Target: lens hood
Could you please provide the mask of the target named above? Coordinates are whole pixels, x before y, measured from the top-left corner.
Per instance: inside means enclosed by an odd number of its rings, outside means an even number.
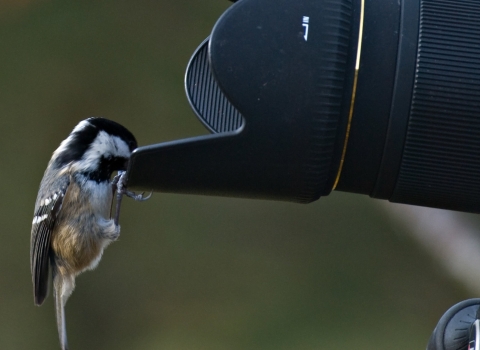
[[[216,134],[143,148],[134,153],[129,178],[129,185],[161,191],[275,199],[309,203],[331,192],[336,178],[345,142],[355,75],[360,9],[350,0],[293,1],[289,0],[242,0],[231,6],[217,22],[208,40],[203,43],[194,55],[187,71],[186,88],[192,106],[203,123]],[[134,170],[148,168],[148,172]]]

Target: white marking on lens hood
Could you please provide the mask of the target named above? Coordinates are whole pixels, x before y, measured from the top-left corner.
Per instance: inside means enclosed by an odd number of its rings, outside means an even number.
[[[309,19],[311,19],[307,16],[303,16],[303,22],[302,26],[304,27],[304,37],[305,41],[308,41],[309,23]]]

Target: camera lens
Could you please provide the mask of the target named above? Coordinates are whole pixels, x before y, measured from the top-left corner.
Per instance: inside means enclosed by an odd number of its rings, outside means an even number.
[[[478,211],[479,186],[480,126],[478,109],[480,102],[480,4],[474,1],[423,0],[399,2],[395,0],[320,1],[276,2],[284,13],[277,13],[264,2],[262,8],[281,19],[283,28],[289,26],[288,19],[298,13],[296,26],[303,37],[290,38],[274,19],[265,20],[267,13],[261,11],[258,2],[243,0],[236,5],[243,7],[223,16],[212,33],[209,53],[214,77],[230,102],[247,118],[246,124],[259,123],[260,117],[248,121],[250,115],[260,114],[254,108],[258,103],[255,99],[271,93],[274,97],[260,110],[264,115],[272,114],[292,119],[301,118],[308,121],[302,126],[311,130],[300,130],[290,145],[291,149],[302,148],[296,156],[304,158],[304,182],[309,189],[303,197],[307,202],[334,189],[358,193],[399,202],[469,211]],[[272,117],[266,123],[266,137],[279,131],[281,121]],[[201,111],[197,114],[226,125],[225,113],[212,117],[211,111]],[[295,132],[294,128],[302,123],[293,121],[288,132]],[[209,46],[205,43],[203,53],[206,61]],[[288,136],[276,136],[278,140],[289,141]],[[191,85],[195,76],[192,72],[187,80]],[[259,18],[251,15],[256,8],[260,14]],[[201,85],[195,82],[190,91]],[[301,10],[309,16],[300,17]],[[195,110],[195,98],[191,100]]]
[[[213,134],[208,136],[141,148],[133,154],[129,176],[129,186],[162,191],[284,200],[307,203],[329,194],[333,189],[363,194],[396,202],[480,213],[480,2],[470,0],[238,0],[218,20],[209,37],[194,54],[188,66],[185,83],[188,99],[195,113]]]

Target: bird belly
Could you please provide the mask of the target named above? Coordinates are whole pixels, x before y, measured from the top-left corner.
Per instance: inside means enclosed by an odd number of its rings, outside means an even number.
[[[108,215],[112,197],[111,186],[105,185],[102,191],[95,196],[85,190],[81,190],[77,183],[73,182],[70,186],[67,192],[54,229],[52,233],[51,246],[55,258],[55,262],[59,271],[75,275],[87,269],[94,268],[98,263],[102,255],[103,250],[108,243],[105,239],[105,225],[102,223],[112,221],[103,218],[103,215]]]
[[[75,275],[89,268],[92,263],[100,259],[103,251],[103,240],[98,238],[94,233],[82,230],[81,228],[68,225],[61,225],[53,232],[51,246],[55,256],[56,264],[59,270],[65,270],[64,272]]]

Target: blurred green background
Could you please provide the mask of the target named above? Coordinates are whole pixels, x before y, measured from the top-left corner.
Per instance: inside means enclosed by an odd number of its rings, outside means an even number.
[[[77,287],[66,307],[68,335],[71,349],[155,349],[172,350],[223,349],[315,349],[387,347],[391,349],[423,349],[437,320],[449,306],[472,295],[445,275],[444,271],[398,227],[387,218],[374,201],[364,196],[335,193],[310,205],[248,200],[188,196],[156,193],[148,203],[123,202],[121,239],[107,249],[98,268],[78,277]],[[43,172],[52,152],[78,122],[90,116],[104,116],[126,125],[143,145],[207,133],[189,109],[183,88],[183,74],[191,54],[209,33],[217,18],[231,4],[226,0],[187,1],[183,0],[89,0],[19,1],[0,1],[0,96],[2,193],[0,263],[0,349],[57,349],[58,345],[52,297],[40,308],[34,307],[29,266],[29,240],[34,201]]]

